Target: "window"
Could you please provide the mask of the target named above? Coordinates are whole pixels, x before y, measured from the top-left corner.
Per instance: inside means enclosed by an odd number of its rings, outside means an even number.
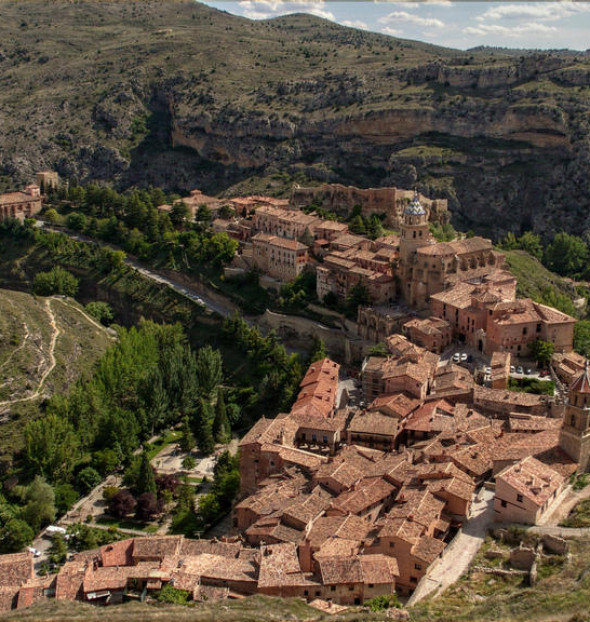
[[[312,434],[312,441],[315,441],[313,442],[317,441],[317,437],[316,434]]]
[[[410,582],[413,583],[417,583],[417,578],[412,576],[410,578]]]
[[[394,548],[394,543],[392,542],[389,543],[389,548]]]
[[[414,566],[415,569],[419,570],[423,569],[422,568],[421,564],[415,563]]]
[[[539,322],[536,327],[536,331],[537,333],[541,332],[541,325]]]
[[[517,501],[521,503],[523,502],[523,495],[519,494],[517,494]]]
[[[334,585],[330,587],[331,591],[336,591],[336,585],[335,587]]]
[[[505,500],[501,500],[501,507],[507,507],[507,501]]]
[[[320,591],[316,591],[315,594],[316,598],[317,597],[321,596],[321,592]]]
[[[350,591],[353,591],[354,589],[354,585],[353,587],[352,585],[348,587],[349,592]]]
[[[326,444],[328,443],[328,438],[325,434],[323,437],[323,443],[327,443]]]
[[[369,588],[373,588],[374,586],[374,584],[373,583],[369,583],[368,586]]]
[[[308,596],[309,595],[309,591],[307,590],[305,590],[304,593],[305,596]]]

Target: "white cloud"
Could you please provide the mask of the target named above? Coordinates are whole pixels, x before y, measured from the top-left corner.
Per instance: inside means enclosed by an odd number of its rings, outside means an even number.
[[[381,29],[382,33],[394,36],[401,36],[404,34],[403,31],[389,27],[385,27]]]
[[[554,21],[567,17],[576,13],[587,12],[590,10],[590,5],[578,2],[572,2],[566,1],[545,2],[541,3],[511,4],[506,4],[489,8],[481,15],[476,18],[479,21],[510,19],[529,19],[531,18],[542,21]]]
[[[290,13],[305,12],[334,21],[335,18],[332,12],[325,9],[325,0],[302,0],[294,2],[279,0],[243,0],[237,4],[241,7],[243,16],[252,19],[266,19]]]
[[[434,18],[426,18],[403,11],[395,11],[378,19],[379,22],[383,24],[407,24],[425,27],[444,28],[445,24],[441,20]]]
[[[472,35],[483,36],[494,36],[519,37],[523,35],[537,35],[546,36],[554,33],[558,30],[556,27],[536,22],[531,22],[512,26],[505,26],[497,24],[482,24],[474,27],[470,26],[463,29],[463,33]]]
[[[342,25],[354,28],[364,29],[368,29],[368,25],[364,22],[360,20],[342,20],[344,21],[340,22]]]

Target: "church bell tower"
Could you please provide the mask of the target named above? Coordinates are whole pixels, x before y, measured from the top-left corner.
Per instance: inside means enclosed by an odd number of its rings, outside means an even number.
[[[588,362],[586,361],[584,370],[571,384],[563,422],[560,434],[560,447],[568,456],[578,463],[578,472],[588,472],[590,465],[590,380]]]

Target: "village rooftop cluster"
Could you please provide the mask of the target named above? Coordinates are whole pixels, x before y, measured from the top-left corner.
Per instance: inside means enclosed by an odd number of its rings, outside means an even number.
[[[359,281],[366,286],[376,306],[359,311],[358,332],[370,340],[384,340],[387,356],[366,356],[361,369],[363,404],[351,404],[339,364],[327,358],[311,363],[292,409],[272,419],[262,417],[240,442],[241,496],[232,513],[236,535],[223,541],[191,541],[178,536],[134,538],[74,556],[55,577],[35,579],[28,554],[0,558],[4,608],[25,606],[44,597],[118,603],[125,595],[157,592],[167,583],[191,593],[193,599],[240,597],[256,593],[355,606],[382,594],[410,595],[458,531],[470,518],[473,503],[484,484],[494,489],[494,515],[497,522],[535,524],[555,507],[572,474],[588,470],[590,455],[590,374],[584,360],[572,352],[574,318],[530,300],[516,300],[516,281],[489,240],[477,237],[436,244],[429,231],[429,214],[442,214],[446,208],[407,191],[388,189],[385,220],[402,233],[372,240],[351,234],[346,224],[307,214],[297,208],[298,190],[308,199],[309,189],[294,189],[291,202],[257,196],[223,201],[235,210],[235,219],[214,219],[213,226],[241,240],[235,264],[240,270],[255,266],[279,281],[290,281],[305,269],[316,269],[319,300],[329,292],[345,297]],[[552,341],[556,352],[553,362],[555,380],[566,387],[557,397],[508,391],[512,357],[526,356],[534,339]],[[480,386],[466,368],[441,358],[441,352],[457,338],[490,358],[489,386]],[[382,192],[326,187],[314,191],[315,200],[351,202],[366,192],[363,211],[382,210]],[[384,305],[399,299],[423,315],[404,322],[404,335],[394,332]],[[195,191],[186,201],[192,209],[206,202],[213,210],[223,202]]]

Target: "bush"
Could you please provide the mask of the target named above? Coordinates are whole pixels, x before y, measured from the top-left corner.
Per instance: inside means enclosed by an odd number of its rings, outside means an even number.
[[[370,600],[365,603],[369,608],[372,612],[376,612],[381,611],[392,608],[400,608],[401,604],[395,594],[385,594],[376,597]]]
[[[79,281],[69,272],[59,266],[55,266],[51,271],[38,273],[34,278],[32,287],[35,294],[42,296],[58,295],[75,296],[78,290],[78,285]]]
[[[186,604],[187,601],[190,595],[188,591],[177,589],[170,584],[166,584],[162,589],[158,597],[158,601],[163,603],[174,604]]]
[[[82,494],[87,494],[94,488],[99,485],[101,481],[101,477],[99,473],[92,467],[88,466],[79,472],[77,478],[77,482],[78,488]]]
[[[86,305],[86,311],[95,319],[101,323],[105,326],[109,326],[112,322],[114,318],[114,315],[112,309],[108,303],[100,301],[92,302]]]

